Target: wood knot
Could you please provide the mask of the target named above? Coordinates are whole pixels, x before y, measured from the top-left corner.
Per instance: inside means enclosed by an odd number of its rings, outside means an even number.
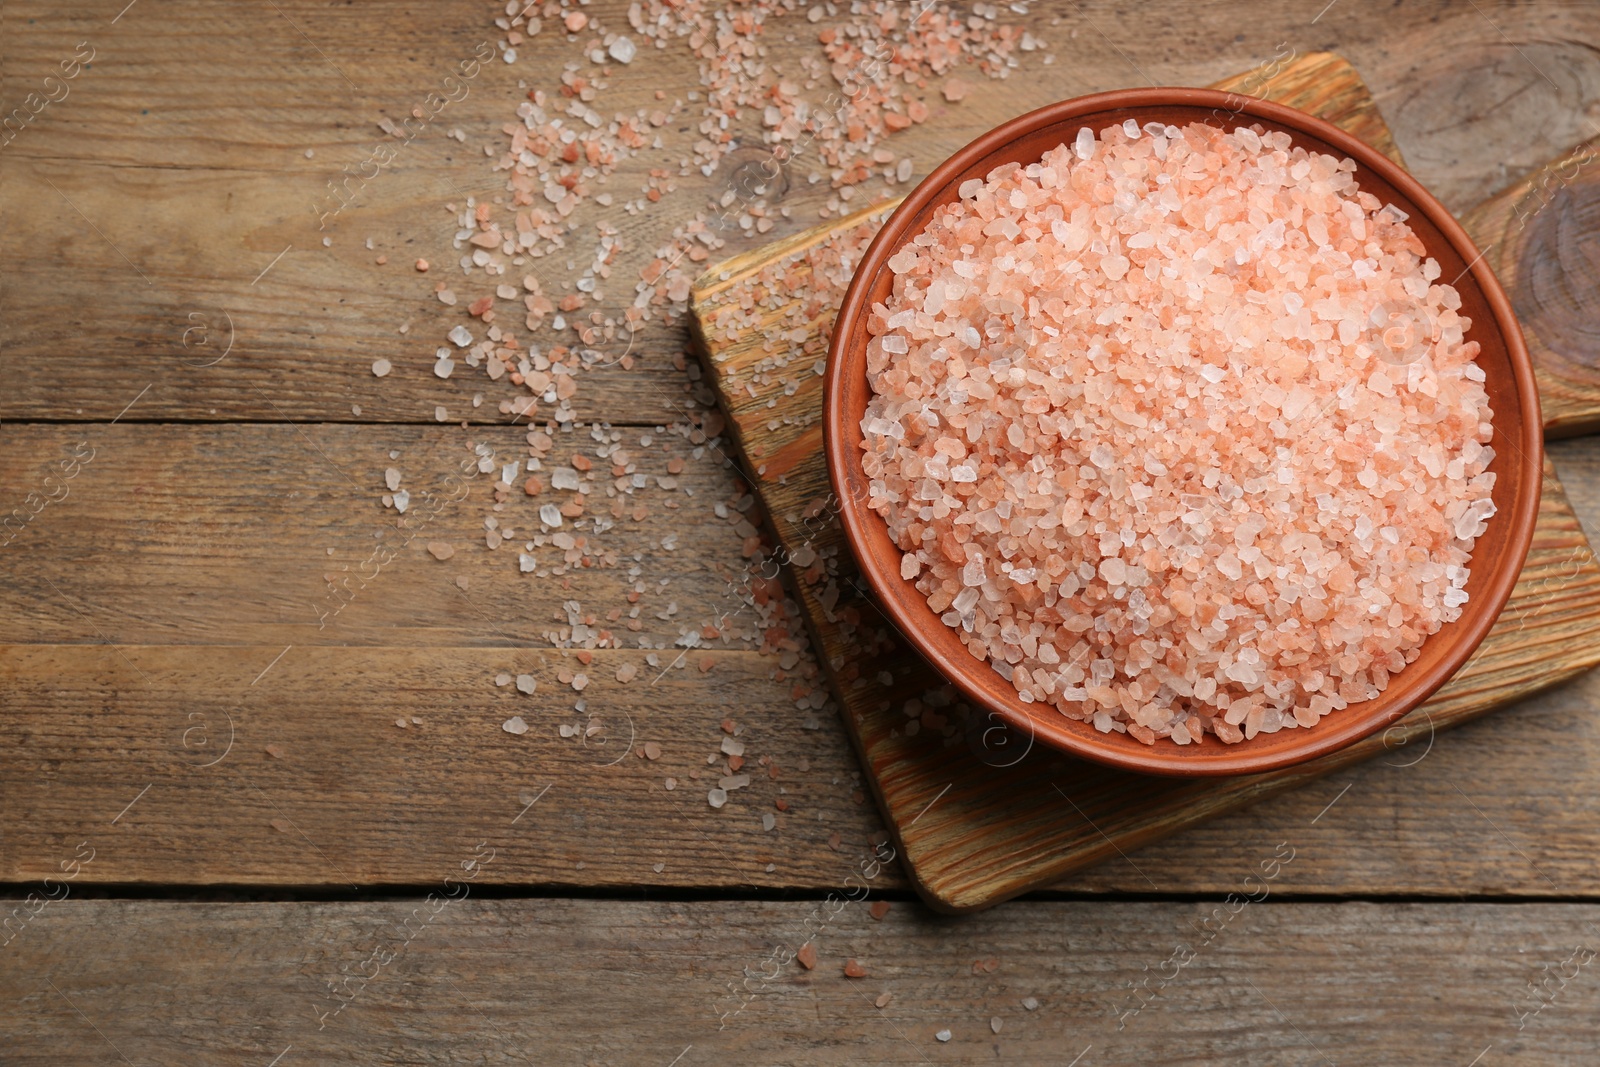
[[[1513,303],[1517,314],[1552,354],[1557,365],[1549,368],[1559,375],[1583,377],[1600,366],[1600,182],[1587,181],[1562,187],[1534,217],[1528,229],[1518,265]]]
[[[737,150],[730,155],[725,166],[727,176],[722,199],[726,199],[729,192],[733,193],[733,203],[725,206],[737,213],[749,205],[757,203],[774,204],[782,200],[790,188],[787,170],[778,156],[770,150],[750,148]]]

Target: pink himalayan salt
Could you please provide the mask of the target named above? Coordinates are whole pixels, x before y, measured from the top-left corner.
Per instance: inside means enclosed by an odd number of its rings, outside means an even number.
[[[1025,702],[1049,702],[1067,717],[1154,742],[1239,741],[1259,733],[1314,726],[1324,715],[1378,695],[1435,631],[1460,615],[1472,546],[1494,512],[1490,410],[1459,298],[1398,211],[1355,187],[1355,161],[1306,152],[1277,131],[1132,123],[1083,132],[1033,165],[1008,164],[974,180],[892,259],[894,291],[871,315],[867,373],[874,393],[862,422],[871,501],[909,560],[901,569],[972,651],[1010,681]]]

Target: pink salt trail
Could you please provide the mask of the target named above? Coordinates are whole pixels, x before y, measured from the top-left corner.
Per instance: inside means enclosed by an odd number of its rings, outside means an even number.
[[[1378,695],[1464,603],[1472,548],[1494,514],[1490,406],[1461,302],[1399,210],[1358,189],[1354,161],[1302,150],[1284,132],[1129,122],[1079,134],[1032,165],[1007,164],[960,187],[959,197],[891,258],[893,293],[872,309],[867,357],[872,396],[861,424],[872,504],[905,554],[901,570],[972,652],[1008,679],[1024,702],[1049,703],[1064,716],[1152,743],[1239,742],[1256,734],[1314,727],[1323,717]]]

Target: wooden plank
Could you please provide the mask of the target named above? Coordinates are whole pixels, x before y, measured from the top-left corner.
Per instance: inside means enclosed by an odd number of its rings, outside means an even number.
[[[1350,63],[1335,53],[1322,51],[1301,55],[1285,49],[1272,62],[1215,83],[1212,87],[1245,97],[1263,97],[1324,118],[1377,149],[1401,166],[1406,166],[1399,148],[1368,86]]]
[[[1535,364],[1543,413],[1550,434],[1561,437],[1600,430],[1600,328],[1595,325],[1594,309],[1600,287],[1600,137],[1575,147],[1467,213],[1462,221],[1512,298]]]
[[[101,639],[133,644],[326,643],[423,647],[559,643],[570,600],[631,648],[643,641],[665,648],[725,610],[743,648],[759,646],[755,611],[744,611],[729,578],[742,573],[744,544],[762,517],[730,476],[719,448],[678,435],[632,432],[621,442],[634,472],[614,479],[590,432],[557,432],[543,467],[544,492],[530,498],[519,484],[498,503],[494,488],[503,464],[531,458],[527,427],[365,427],[345,425],[138,425],[125,422],[113,426],[11,425],[0,427],[0,553],[0,642],[66,643]],[[586,539],[581,558],[568,565],[565,551],[540,532],[539,508],[583,501],[585,514],[564,519],[564,533]],[[554,489],[550,469],[567,465],[575,452],[597,463],[581,492]],[[405,517],[382,505],[386,469],[395,468],[414,505]],[[518,535],[490,551],[486,519]],[[483,474],[471,465],[477,443],[491,450],[495,469]],[[520,554],[534,537],[537,571],[521,573]],[[428,544],[448,543],[456,552],[447,562],[432,558]]]
[[[494,190],[448,141],[423,141],[359,215],[351,214],[322,261],[298,247],[263,280],[283,287],[272,299],[246,305],[248,345],[214,368],[190,367],[180,341],[191,310],[212,311],[250,289],[248,279],[289,241],[306,202],[333,170],[371,147],[377,116],[400,114],[432,85],[418,70],[443,70],[480,40],[486,9],[463,0],[430,6],[428,20],[401,18],[382,5],[322,6],[286,0],[277,12],[222,9],[193,0],[137,7],[108,31],[105,11],[7,3],[0,82],[13,102],[86,35],[106,44],[102,82],[80,81],[69,104],[0,155],[5,189],[30,191],[0,198],[8,278],[0,303],[5,382],[0,418],[107,420],[142,383],[129,378],[147,367],[158,373],[152,391],[124,418],[429,420],[436,401],[463,415],[472,392],[485,391],[492,412],[497,394],[464,378],[430,379],[425,344],[400,359],[388,387],[363,374],[364,363],[342,354],[392,355],[390,328],[409,307],[437,310],[409,276],[367,277],[355,248],[370,232],[393,251],[428,238],[448,247],[448,220],[420,223],[457,195],[445,178],[476,195]],[[1418,172],[1448,203],[1463,207],[1584,133],[1570,100],[1589,98],[1598,84],[1593,23],[1585,3],[1550,2],[1533,9],[1485,2],[1472,9],[1404,5],[1375,20],[1359,6],[1337,5],[1308,30],[1303,12],[1262,10],[1243,23],[1232,10],[1161,2],[1123,10],[1092,5],[1086,11],[1097,29],[1069,26],[1042,4],[1025,23],[1050,41],[1061,62],[987,85],[959,108],[935,102],[938,120],[901,134],[894,147],[926,166],[1000,120],[1054,98],[1137,82],[1132,65],[1162,82],[1203,83],[1280,51],[1279,42],[1338,41],[1371,78]],[[184,524],[179,508],[141,510],[139,495],[113,498],[147,520],[78,532],[69,524],[49,529],[48,543],[79,561],[98,551],[87,588],[59,582],[64,571],[45,572],[88,607],[128,564],[108,547],[149,522],[179,524],[124,544],[138,551],[147,596],[157,596],[158,613],[132,599],[132,582],[114,598],[118,612],[92,617],[114,640],[169,644],[190,640],[235,641],[275,654],[296,635],[270,631],[273,618],[288,626],[290,595],[262,592],[267,583],[235,575],[210,553],[236,516],[257,516],[276,503],[266,491],[225,485],[215,517]],[[1358,784],[1338,806],[1361,830],[1332,842],[1338,862],[1307,884],[1309,892],[1382,892],[1387,884],[1430,893],[1504,876],[1516,892],[1544,892],[1536,878],[1510,872],[1517,855],[1493,830],[1474,837],[1478,816],[1425,805],[1441,828],[1422,841],[1425,823],[1403,823],[1395,813],[1412,811],[1406,789],[1393,789],[1367,809],[1363,784],[1373,770],[1352,772]],[[397,593],[384,607],[418,623],[384,632],[380,610],[361,622],[362,598],[338,618],[342,641],[435,643],[439,649],[501,647],[490,623],[525,643],[538,631],[524,602],[508,593],[480,618],[407,606]],[[1470,739],[1453,738],[1427,764],[1477,773],[1492,798],[1523,788],[1531,767],[1568,781],[1585,773],[1580,750],[1541,751],[1529,737],[1487,721],[1472,728]],[[1503,823],[1515,848],[1556,869],[1564,890],[1583,891],[1583,859],[1595,840],[1590,824],[1542,794],[1523,822]],[[579,417],[648,422],[664,417],[657,392],[635,393],[634,384],[679,351],[682,333],[667,331],[641,342],[639,371],[588,380],[577,398]],[[458,115],[474,146],[520,95],[515,83],[558,66],[555,35],[549,35],[492,85],[486,79]],[[682,54],[671,51],[616,75],[614,99],[619,107],[648,102],[659,85],[675,95],[699,78]],[[1227,871],[1218,853],[1161,846],[1172,880],[1140,853],[1139,865],[1164,886],[1225,885]],[[786,687],[750,671],[740,695],[794,732],[792,751],[821,762],[817,742],[830,732],[801,733],[790,702],[749,693]],[[1583,736],[1585,689],[1527,706],[1552,735]],[[130,282],[126,265],[111,248],[98,246],[83,220],[37,177],[49,176],[159,283],[159,295]],[[1225,850],[1228,834],[1275,826],[1273,804],[1192,833]],[[218,449],[191,449],[179,485],[202,468],[251,476],[257,468]],[[728,178],[722,171],[706,181],[691,176],[660,211],[682,210],[682,218]],[[315,566],[280,574],[279,567],[301,565],[298,540],[292,553],[254,545],[274,579],[321,581]],[[813,215],[826,193],[797,180],[784,202],[794,208],[790,227]],[[58,606],[53,641],[92,643],[105,638]],[[369,779],[372,804],[400,804],[405,786],[386,765]],[[63,796],[45,817],[55,827],[102,818]],[[330,709],[309,700],[290,711],[285,731],[310,731]],[[484,591],[499,562],[485,555],[452,561],[473,568],[474,591]],[[633,255],[647,252],[663,228],[658,216],[629,234]],[[853,765],[841,746],[829,743],[826,775],[847,783]],[[22,754],[0,774],[0,783],[40,777],[42,767]],[[114,655],[77,645],[47,670],[69,678],[85,655]],[[1398,870],[1363,868],[1358,854],[1376,840]],[[153,863],[132,880],[170,881],[184,877],[181,865]],[[382,857],[386,877],[415,882],[417,873],[391,850]],[[588,9],[608,23],[622,25],[626,3],[601,1]],[[1520,740],[1520,762],[1501,768],[1494,749]],[[351,701],[371,705],[389,696],[377,679]],[[364,538],[376,524],[341,516],[339,530]],[[318,53],[325,50],[359,85],[353,94]],[[270,535],[299,537],[288,506]],[[1562,79],[1560,87],[1531,76],[1524,56]],[[326,291],[360,302],[359,316],[320,296]],[[330,779],[346,771],[330,751],[318,774]],[[195,794],[196,806],[227,814],[216,794]],[[133,196],[155,198],[163,210],[126,210]],[[62,749],[51,774],[69,770],[77,753]],[[206,602],[232,597],[246,609],[232,614]],[[736,559],[721,545],[705,548],[705,559]],[[341,538],[338,559],[365,559]],[[371,594],[385,598],[389,578],[411,584],[395,570]],[[54,778],[62,795],[86,779]],[[1540,821],[1562,825],[1563,835],[1541,835]],[[664,380],[682,396],[683,376],[668,373]],[[196,568],[210,568],[211,579],[183,581]],[[206,645],[196,645],[194,661],[218,655]],[[533,593],[540,614],[558,603]],[[298,260],[307,273],[275,277]],[[33,611],[39,603],[15,598],[10,607]],[[174,548],[189,556],[187,568],[168,557]],[[284,878],[306,877],[297,858]],[[184,602],[168,592],[174,586],[193,593]],[[160,193],[171,182],[189,198]],[[461,518],[463,529],[476,523],[477,509]],[[318,44],[298,35],[287,20],[303,28]],[[704,706],[706,689],[686,700]],[[313,553],[328,546],[307,535]],[[182,717],[182,696],[168,696]],[[262,406],[268,395],[284,410]],[[49,700],[32,710],[48,716]],[[1408,869],[1404,855],[1422,857]]]
[[[531,88],[553,89],[573,44],[554,32],[524,42],[517,65],[496,63],[333,226],[327,249],[310,207],[344,164],[360,162],[379,138],[378,118],[403,116],[487,36],[494,8],[469,0],[430,4],[427,19],[400,17],[387,5],[329,5],[297,0],[245,10],[188,0],[137,7],[114,24],[97,10],[15,0],[7,5],[1,86],[15,104],[85,38],[99,49],[94,68],[0,155],[0,248],[11,279],[0,294],[1,419],[109,419],[132,374],[155,385],[129,419],[431,422],[439,404],[455,418],[495,421],[510,388],[461,371],[445,382],[431,376],[431,353],[468,301],[449,311],[430,297],[435,278],[405,268],[419,254],[442,263],[456,255],[446,203],[500,192],[481,150]],[[1095,3],[1081,22],[1047,4],[1008,17],[1048,43],[1011,74],[952,106],[930,86],[931,119],[888,141],[921,172],[997,122],[1057,98],[1140,83],[1203,84],[1293,50],[1298,57],[1334,41],[1371,82],[1421,178],[1453,208],[1464,209],[1594,130],[1574,102],[1600,93],[1600,31],[1585,0],[1550,0],[1544,4],[1402,5],[1373,20],[1357,5],[1336,4],[1314,24],[1293,8],[1255,10],[1243,21],[1231,8],[1158,0],[1131,9]],[[737,166],[763,158],[753,140],[710,177],[678,166],[698,132],[693,108],[662,129],[663,149],[627,162],[607,185],[618,197],[637,196],[651,166],[673,168],[677,189],[641,216],[586,204],[573,216],[588,248],[597,221],[617,224],[623,243],[608,304],[625,306],[637,276],[672,230],[731,187]],[[669,419],[694,388],[680,370],[684,328],[653,322],[636,340],[633,366],[585,370],[573,406],[577,419],[646,425]],[[601,103],[614,112],[656,107],[656,89],[684,102],[701,81],[692,57],[679,44],[615,69]],[[728,255],[810,225],[831,191],[797,165],[772,205],[790,210],[770,236],[726,232]],[[222,362],[182,341],[200,320],[219,348],[231,315],[237,344]],[[629,0],[599,0],[587,9],[605,26],[625,26]],[[808,27],[783,46],[797,56],[812,44],[815,27]],[[379,269],[363,245],[368,236],[392,261]],[[367,370],[381,356],[397,369],[380,381]],[[548,268],[554,285],[570,283],[563,261]],[[293,249],[256,285],[253,279],[288,246]],[[466,143],[443,136],[459,126]]]
[[[0,646],[0,679],[7,707],[0,733],[0,883],[30,882],[53,874],[62,845],[113,834],[117,844],[100,849],[84,880],[98,883],[360,887],[425,884],[452,867],[465,836],[495,830],[500,849],[490,880],[502,885],[783,887],[833,884],[846,876],[879,823],[849,768],[847,742],[808,712],[798,712],[786,685],[772,682],[773,660],[747,652],[717,654],[709,671],[691,659],[678,671],[650,665],[639,650],[597,652],[587,666],[571,655],[528,647],[423,648],[102,646]],[[714,811],[706,795],[728,771],[721,721],[736,722],[750,782]],[[538,689],[529,697],[492,682],[497,672],[534,677]],[[582,695],[560,680],[564,670],[590,679]],[[515,715],[528,725],[519,737],[502,728]],[[639,671],[630,684],[615,678],[624,663]],[[659,758],[640,758],[647,742]]]
[[[313,1063],[549,1063],[695,1065],[734,1062],[878,1065],[941,1062],[1218,1065],[1488,1063],[1546,1067],[1592,1063],[1600,989],[1592,961],[1599,908],[1591,905],[1277,904],[1261,871],[1279,844],[1271,840],[1236,858],[1235,902],[1022,903],[956,924],[931,920],[916,907],[897,903],[878,921],[862,902],[678,903],[477,899],[455,861],[439,869],[435,902],[299,903],[184,903],[69,899],[47,904],[10,944],[0,982],[0,1019],[12,1067],[122,1062],[251,1067]],[[463,833],[453,859],[498,865],[500,833]],[[810,936],[818,956],[814,971],[787,961]],[[843,977],[846,959],[864,965],[866,978]]]
[[[103,13],[40,3],[7,4],[7,24],[26,28],[4,41],[6,99],[15,103],[85,38],[97,49],[93,64],[1,154],[0,247],[13,280],[0,299],[0,341],[8,387],[0,402],[0,419],[108,419],[107,399],[136,377],[155,384],[129,419],[298,420],[432,423],[441,404],[455,421],[508,422],[498,404],[528,394],[463,364],[448,382],[435,378],[433,353],[456,323],[483,328],[465,309],[509,278],[463,277],[455,218],[470,197],[506,202],[505,179],[484,156],[534,85],[551,92],[573,45],[554,31],[526,42],[518,65],[492,59],[433,123],[408,145],[386,136],[377,123],[403,120],[483,43],[502,39],[492,8],[467,0],[430,5],[426,17],[405,17],[391,5],[329,6],[301,1],[230,12],[194,0],[132,10],[112,27]],[[645,425],[674,421],[695,390],[684,374],[682,329],[658,321],[634,344],[604,344],[571,403],[576,420]],[[567,260],[592,261],[602,219],[625,248],[606,303],[619,311],[633,301],[637,277],[673,229],[725,183],[694,174],[663,214],[586,206],[564,256],[527,261],[558,299],[577,279]],[[700,85],[694,61],[683,48],[613,73],[600,106],[606,115],[659,108],[654,91],[669,88],[677,100]],[[595,189],[624,200],[640,196],[651,171],[684,154],[692,123],[674,120],[661,153],[635,155]],[[398,146],[395,159],[325,228],[315,210],[348,164],[354,174],[380,141]],[[626,4],[610,3],[594,17],[626,27]],[[441,279],[462,296],[451,308],[433,296]],[[546,331],[539,344],[575,344],[576,336]],[[380,357],[395,367],[383,380],[369,370]],[[500,321],[522,329],[522,315],[502,311]],[[61,374],[64,352],[73,352],[73,374]],[[426,275],[412,269],[419,256],[434,265]]]
[[[0,883],[25,884],[53,874],[63,847],[106,828],[136,796],[139,802],[115,823],[128,846],[101,850],[84,883],[362,887],[426,884],[468,828],[494,825],[550,786],[534,810],[548,815],[508,842],[487,881],[505,886],[770,888],[820,892],[841,881],[883,822],[863,793],[859,765],[828,713],[810,730],[765,660],[748,653],[722,656],[711,672],[674,671],[654,687],[638,652],[596,655],[589,707],[607,731],[584,743],[559,736],[559,724],[589,726],[553,675],[565,660],[544,663],[522,648],[382,650],[293,647],[254,687],[250,684],[284,647],[106,647],[92,645],[0,647],[5,712],[0,737]],[[1600,840],[1600,808],[1590,754],[1600,742],[1600,679],[1590,676],[1428,744],[1426,737],[1322,784],[1222,818],[1059,882],[1054,888],[1075,892],[1222,893],[1231,890],[1238,856],[1260,842],[1300,833],[1304,857],[1280,882],[1283,894],[1456,896],[1469,895],[1595,898],[1592,855]],[[723,717],[739,721],[748,753],[780,768],[776,781],[759,774],[718,813],[705,804]],[[528,700],[491,685],[492,672],[525,670],[538,677],[540,690]],[[663,749],[660,759],[607,765],[633,732]],[[613,681],[618,663],[633,662],[643,675],[631,688]],[[512,738],[500,725],[514,713],[531,725],[528,735]],[[879,879],[888,890],[910,887],[897,865]],[[403,731],[393,725],[400,716],[424,719]]]
[[[294,426],[128,426],[0,426],[0,501],[18,503],[85,436],[98,452],[68,489],[0,552],[0,840],[0,883],[44,878],[70,835],[105,824],[148,783],[153,787],[116,826],[138,828],[138,848],[105,853],[84,877],[102,884],[320,885],[425,883],[464,827],[495,820],[503,804],[555,782],[544,803],[565,814],[489,874],[500,885],[828,888],[881,823],[832,708],[797,709],[792,688],[809,657],[787,672],[761,645],[755,617],[717,567],[685,567],[685,560],[723,560],[738,579],[744,535],[730,523],[705,522],[708,501],[736,499],[727,473],[679,437],[639,454],[639,468],[660,476],[670,455],[689,462],[680,478],[697,496],[639,491],[653,515],[605,533],[603,547],[642,561],[641,631],[624,631],[627,648],[598,652],[584,695],[566,690],[553,673],[576,662],[544,635],[567,623],[563,602],[574,597],[599,614],[628,607],[626,567],[582,569],[570,589],[517,572],[513,545],[485,548],[482,517],[526,525],[525,497],[496,513],[482,478],[320,631],[313,608],[330,568],[360,569],[379,529],[403,536],[377,500],[388,464],[405,470],[405,484],[441,492],[454,455],[471,439],[510,449],[524,442],[445,429]],[[1593,896],[1592,852],[1600,843],[1600,803],[1588,754],[1599,740],[1600,682],[1591,677],[1437,744],[1419,767],[1406,749],[1317,789],[1222,820],[1064,883],[1070,889],[1225,893],[1240,849],[1308,820],[1349,781],[1355,784],[1316,828],[1315,847],[1283,883],[1291,893],[1455,895],[1464,888],[1504,894]],[[720,746],[722,718],[743,724],[748,755],[777,763],[782,777],[756,781],[719,813],[705,804],[709,783],[686,777]],[[614,757],[559,738],[559,724],[589,723],[572,708],[579,696],[607,723],[629,718],[664,751],[659,762],[593,766]],[[1585,521],[1600,527],[1600,439],[1563,443],[1554,452]],[[702,673],[698,649],[656,685],[639,639],[666,644],[720,616],[731,642],[708,642],[717,665]],[[491,685],[494,674],[530,670],[540,682],[531,700]],[[232,755],[212,769],[227,719],[233,713],[240,734]],[[272,826],[286,816],[339,865],[335,871],[298,835]],[[421,545],[438,538],[457,546],[449,562],[434,560]],[[519,713],[532,729],[519,739],[499,726]],[[1468,783],[1489,824],[1449,784]],[[623,660],[640,670],[632,684],[614,681]],[[422,729],[393,727],[400,714],[424,718]],[[675,529],[683,532],[675,552],[659,546]],[[883,884],[908,887],[897,867]]]
[[[1219,782],[1160,782],[1033,750],[1032,738],[1013,736],[981,720],[908,648],[864,594],[831,509],[827,473],[820,453],[821,365],[836,305],[851,268],[892,205],[879,205],[781,244],[768,256],[750,252],[708,272],[694,289],[695,326],[707,369],[790,559],[799,553],[801,602],[833,678],[870,779],[919,889],[936,908],[957,911],[987,906],[1202,821],[1461,722],[1600,664],[1600,568],[1552,470],[1547,471],[1540,532],[1515,599],[1491,637],[1451,684],[1405,722],[1341,753],[1289,771]],[[1355,72],[1338,56],[1317,54],[1232,79],[1231,87],[1271,98],[1280,93],[1337,123],[1351,121],[1390,152],[1394,144]]]
[[[0,501],[21,506],[0,546],[0,672],[6,742],[0,746],[0,881],[34,877],[64,834],[105,822],[147,784],[150,845],[99,868],[103,881],[306,884],[413,883],[462,824],[560,779],[548,802],[565,814],[558,833],[500,868],[508,880],[557,884],[811,884],[838,876],[840,840],[861,841],[878,827],[837,731],[800,632],[790,633],[777,586],[746,575],[746,555],[761,514],[725,470],[720,451],[679,436],[632,433],[624,443],[633,474],[585,480],[593,492],[493,493],[501,462],[531,455],[522,427],[465,434],[455,428],[258,425],[121,425],[0,426]],[[588,502],[562,529],[586,540],[571,567],[560,544],[532,548],[539,570],[522,573],[519,556],[539,530],[539,505]],[[717,813],[706,793],[728,769],[721,721],[738,721],[754,783]],[[598,457],[592,435],[557,432],[542,476],[575,453]],[[389,466],[414,498],[403,520],[380,503]],[[617,761],[634,733],[662,749],[661,759]],[[797,863],[777,853],[784,831],[761,826],[765,813],[796,832]],[[240,732],[235,756],[212,771],[200,766],[221,755],[230,717]],[[492,681],[500,672],[537,679],[532,699]],[[669,858],[672,825],[700,844]],[[518,537],[490,550],[485,518]],[[493,451],[492,472],[477,473],[474,441]],[[500,728],[514,714],[531,727],[522,738]],[[393,721],[414,716],[426,724],[403,732]],[[574,618],[597,634],[593,642],[573,633]],[[581,694],[570,687],[575,672],[592,679]],[[591,715],[606,733],[588,738]],[[321,855],[351,857],[324,867]]]

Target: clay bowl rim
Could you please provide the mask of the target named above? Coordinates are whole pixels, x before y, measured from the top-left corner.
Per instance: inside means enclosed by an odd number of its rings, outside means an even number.
[[[1542,484],[1543,436],[1532,362],[1508,297],[1460,224],[1409,172],[1359,139],[1319,118],[1281,104],[1217,90],[1174,87],[1106,91],[1058,102],[1009,120],[957,151],[917,186],[893,212],[869,246],[845,294],[830,342],[824,386],[824,449],[846,539],[881,608],[914,649],[971,702],[1059,751],[1130,771],[1179,777],[1209,777],[1260,773],[1296,765],[1347,747],[1389,726],[1423,703],[1460,669],[1485,638],[1511,594],[1532,541]],[[1473,594],[1462,616],[1426,641],[1450,634],[1451,648],[1393,699],[1396,688],[1326,718],[1316,728],[1262,736],[1295,735],[1294,741],[1252,751],[1256,738],[1235,744],[1128,746],[1062,716],[1049,705],[1028,705],[1010,691],[997,699],[975,679],[993,668],[955,643],[954,650],[939,646],[928,635],[946,629],[914,586],[899,576],[900,549],[889,539],[884,522],[850,486],[867,484],[861,465],[859,411],[845,412],[847,373],[862,383],[856,393],[865,404],[865,321],[872,286],[896,250],[922,228],[936,201],[964,175],[988,174],[984,163],[1023,137],[1047,128],[1073,123],[1095,125],[1094,115],[1119,110],[1176,107],[1226,111],[1233,126],[1258,118],[1321,141],[1371,171],[1401,194],[1401,208],[1426,217],[1466,265],[1493,317],[1492,327],[1505,346],[1517,403],[1494,411],[1496,467],[1502,477],[1520,477],[1512,507],[1497,514],[1490,527],[1507,541],[1498,567]],[[1475,321],[1473,333],[1492,325]]]

